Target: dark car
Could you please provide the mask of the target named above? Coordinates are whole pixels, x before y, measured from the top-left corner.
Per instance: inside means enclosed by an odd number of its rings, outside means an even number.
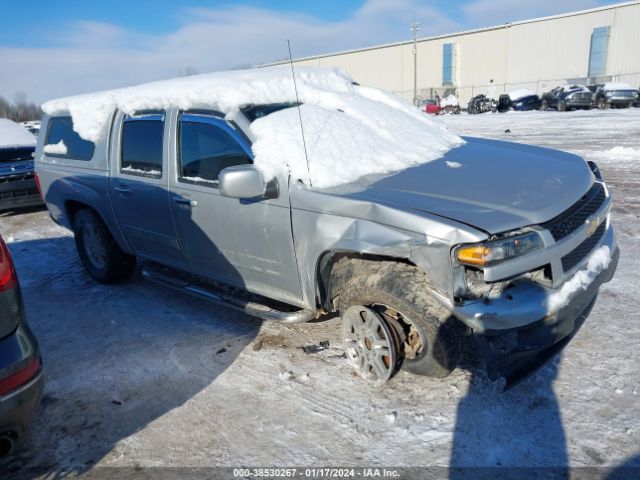
[[[497,102],[492,98],[487,97],[483,93],[472,98],[469,102],[467,108],[467,112],[470,114],[477,114],[489,112],[496,112],[497,108]]]
[[[599,109],[618,108],[627,108],[635,103],[638,99],[638,91],[625,83],[609,82],[597,87],[595,94],[595,99],[596,105]]]
[[[541,98],[541,110],[555,109],[559,111],[566,111],[576,109],[591,109],[594,105],[594,94],[586,87],[582,85],[570,85],[557,87],[550,91],[543,94]]]
[[[42,205],[43,201],[38,191],[34,175],[34,166],[35,138],[28,130],[6,119],[0,119],[0,211],[4,210],[31,206]]]
[[[541,101],[538,95],[531,93],[523,95],[504,94],[500,95],[497,107],[497,111],[502,113],[512,109],[518,111],[539,110],[541,106]]]
[[[10,254],[2,238],[0,236],[0,457],[11,452],[16,441],[27,427],[30,418],[39,404],[43,392],[42,364],[36,340],[28,326],[17,276]]]

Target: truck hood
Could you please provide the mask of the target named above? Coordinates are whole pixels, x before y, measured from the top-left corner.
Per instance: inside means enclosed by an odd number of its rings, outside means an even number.
[[[375,180],[358,183],[357,188],[341,194],[350,198],[381,203],[398,208],[420,211],[452,219],[478,228],[491,234],[498,233],[548,221],[566,210],[586,193],[594,181],[593,175],[585,161],[578,156],[561,151],[515,143],[465,137],[467,143],[448,152],[443,158]]]

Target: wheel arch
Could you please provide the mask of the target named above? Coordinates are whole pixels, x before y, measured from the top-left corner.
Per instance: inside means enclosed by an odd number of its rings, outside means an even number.
[[[322,253],[318,259],[316,267],[316,294],[319,306],[327,312],[334,312],[335,310],[332,302],[335,292],[334,288],[336,279],[334,276],[334,267],[342,260],[348,259],[359,260],[362,265],[379,262],[393,262],[407,264],[419,269],[411,260],[403,257],[365,253],[353,250],[327,250]]]
[[[83,209],[87,209],[95,212],[102,221],[116,242],[119,248],[124,252],[130,254],[134,253],[129,246],[119,229],[114,219],[100,211],[101,210],[88,202],[72,198],[64,201],[64,209],[66,220],[70,229],[73,229],[74,221],[76,214]]]

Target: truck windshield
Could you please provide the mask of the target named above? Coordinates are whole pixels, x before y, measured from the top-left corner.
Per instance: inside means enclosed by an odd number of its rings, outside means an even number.
[[[27,160],[32,160],[35,147],[15,147],[13,148],[0,148],[0,163],[4,163]]]
[[[251,123],[257,119],[278,111],[289,108],[296,107],[301,103],[291,102],[293,103],[279,103],[263,105],[251,105],[243,107],[240,109]]]

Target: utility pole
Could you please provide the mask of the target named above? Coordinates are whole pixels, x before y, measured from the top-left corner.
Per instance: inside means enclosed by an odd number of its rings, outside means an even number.
[[[420,22],[413,20],[415,21],[411,24],[411,28],[413,35],[413,46],[414,68],[414,92],[413,101],[414,105],[418,106],[417,83],[417,32],[420,27]]]

